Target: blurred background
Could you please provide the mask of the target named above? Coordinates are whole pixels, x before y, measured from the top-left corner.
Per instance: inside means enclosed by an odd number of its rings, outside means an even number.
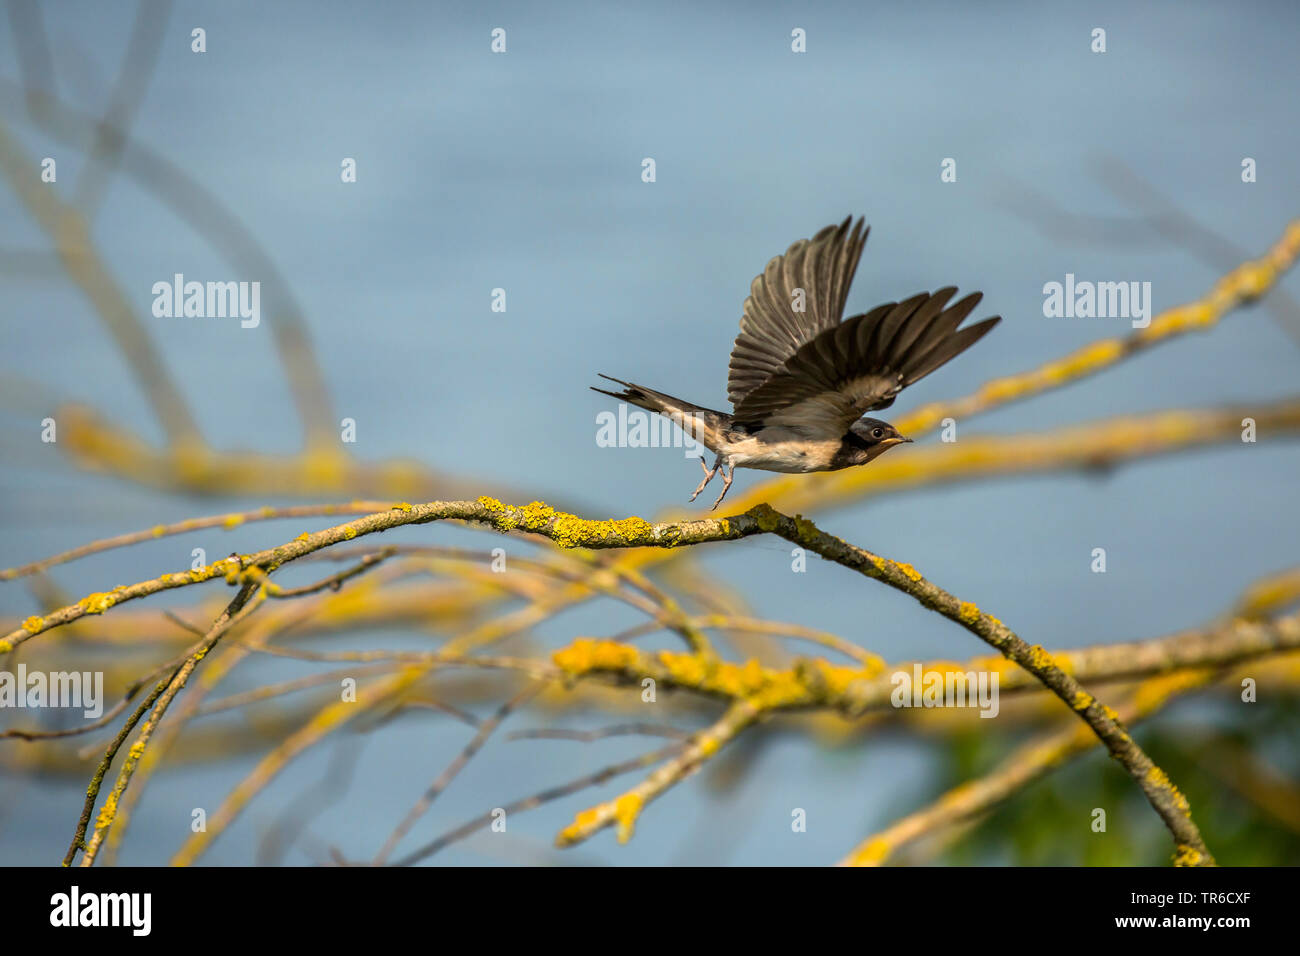
[[[853,213],[872,225],[848,312],[950,284],[986,296],[973,317],[1005,317],[985,343],[904,394],[891,417],[1131,330],[1127,320],[1044,318],[1043,284],[1065,279],[1150,282],[1155,313],[1203,297],[1230,268],[1267,252],[1300,209],[1294,50],[1300,7],[1274,4],[591,4],[47,3],[10,2],[0,23],[0,128],[7,143],[0,215],[4,385],[0,395],[0,566],[13,567],[114,533],[272,503],[402,497],[375,486],[318,494],[247,477],[203,488],[100,466],[40,439],[41,421],[76,403],[155,450],[173,440],[133,367],[164,369],[210,449],[285,458],[304,452],[303,406],[337,439],[341,419],[354,419],[356,461],[410,460],[438,474],[410,500],[494,494],[520,504],[537,498],[594,517],[661,514],[682,506],[701,475],[680,449],[597,447],[595,416],[615,403],[586,389],[600,371],[723,408],[728,355],[751,278],[791,243]],[[1250,583],[1298,562],[1300,442],[1269,434],[1087,471],[942,484],[809,511],[827,531],[917,568],[1048,649],[1148,638],[1203,624],[1228,610]],[[570,852],[550,845],[573,814],[641,778],[633,775],[511,817],[508,840],[480,832],[431,859],[442,864],[821,864],[1004,755],[1025,730],[977,720],[948,733],[893,726],[860,735],[776,720],[650,806],[625,847],[606,832]],[[473,732],[436,714],[406,714],[366,733],[341,732],[290,763],[201,858],[209,865],[367,859]],[[1294,396],[1300,359],[1299,279],[1290,274],[1266,300],[1099,375],[960,425],[960,436],[1034,431],[1171,408],[1261,405]],[[1221,863],[1300,863],[1295,695],[1272,693],[1250,708],[1213,694],[1187,696],[1140,730],[1139,739],[1186,792]],[[690,565],[759,616],[832,631],[891,660],[971,658],[986,648],[910,599],[815,558],[794,575],[787,543],[761,538],[702,548]],[[1165,863],[1169,838],[1130,780],[1097,751],[1032,786],[928,862]],[[217,734],[176,750],[148,782],[117,861],[164,864],[189,835],[192,808],[213,808],[286,733],[275,701],[257,711],[204,718]],[[70,840],[103,736],[63,745],[0,739],[0,862],[54,864]],[[198,546],[212,559],[271,546],[337,522],[324,518],[215,529],[99,555],[0,587],[5,630],[50,607],[189,565]],[[510,740],[495,737],[416,824],[404,848],[425,842],[486,810],[660,745],[657,740]],[[103,316],[104,287],[74,279],[26,192],[82,210],[96,258],[155,352],[145,355]],[[152,316],[154,282],[260,280],[262,322]],[[582,605],[542,623],[526,638],[540,649],[638,624],[635,611],[607,602]],[[508,729],[604,726],[630,718],[592,704],[564,708],[561,697],[512,717]],[[305,647],[429,649],[435,629],[412,625],[325,636]],[[188,642],[160,611],[200,597],[188,592],[131,606],[163,636],[133,672],[143,673]],[[231,693],[312,671],[300,662],[255,656],[221,686]],[[384,539],[491,549],[506,540],[435,524]],[[90,628],[57,646],[62,667],[129,653],[129,634],[106,656]],[[319,371],[322,392],[292,388],[277,347],[301,357],[304,341]],[[1272,800],[1255,799],[1226,754],[1266,765]],[[693,730],[718,710],[677,697],[662,718]],[[485,717],[505,696],[466,685],[463,706]],[[1110,808],[1107,839],[1088,829],[1094,806]],[[57,183],[39,183],[42,158],[57,159]],[[0,727],[32,725],[32,713],[0,714]],[[766,479],[741,470],[732,497]],[[791,832],[791,808],[807,810],[807,833]],[[1107,573],[1089,570],[1096,547],[1107,549]],[[1242,183],[1243,158],[1256,160],[1258,181]],[[130,130],[124,149],[98,122]],[[491,52],[493,29],[506,30],[506,53]],[[343,159],[356,159],[356,182],[341,182]],[[947,157],[956,160],[957,182],[939,181]],[[806,53],[791,52],[794,29],[806,31]],[[1105,29],[1106,53],[1093,53],[1093,29]]]

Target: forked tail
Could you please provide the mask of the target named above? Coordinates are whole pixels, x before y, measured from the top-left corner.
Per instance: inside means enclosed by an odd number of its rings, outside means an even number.
[[[730,426],[732,415],[696,405],[654,390],[598,373],[603,378],[625,387],[622,391],[616,392],[591,386],[592,390],[639,407],[662,415],[683,429],[687,434],[708,447],[715,450],[724,440],[722,432]]]

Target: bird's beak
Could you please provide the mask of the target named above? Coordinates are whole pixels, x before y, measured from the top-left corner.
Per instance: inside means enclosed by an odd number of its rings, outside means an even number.
[[[914,440],[909,437],[899,436],[899,441],[903,443],[910,443]]]

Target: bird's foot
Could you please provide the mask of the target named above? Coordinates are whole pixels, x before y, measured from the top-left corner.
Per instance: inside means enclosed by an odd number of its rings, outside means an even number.
[[[724,472],[723,478],[724,482],[722,490],[718,497],[713,504],[711,510],[716,510],[718,506],[722,501],[730,487],[734,476],[734,466],[730,471]]]
[[[700,458],[701,466],[705,473],[705,476],[690,497],[688,501],[693,502],[704,489],[716,474],[718,469],[717,462],[712,470],[705,465],[705,459],[702,455]]]

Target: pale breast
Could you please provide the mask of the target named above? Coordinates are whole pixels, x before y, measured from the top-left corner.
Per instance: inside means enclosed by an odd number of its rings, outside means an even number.
[[[784,473],[803,473],[828,470],[832,460],[841,445],[841,441],[812,441],[779,434],[768,436],[774,429],[768,429],[753,435],[745,436],[733,433],[727,436],[730,440],[721,444],[717,450],[729,460],[733,466]]]

